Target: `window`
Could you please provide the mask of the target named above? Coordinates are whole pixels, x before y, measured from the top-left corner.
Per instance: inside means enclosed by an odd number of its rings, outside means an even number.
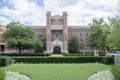
[[[41,32],[36,32],[36,37],[39,37],[41,34]]]
[[[84,33],[80,32],[80,41],[83,41],[83,34]]]
[[[83,46],[80,46],[80,49],[83,49]]]
[[[62,31],[60,31],[59,34],[59,40],[62,41]]]
[[[71,35],[72,36],[70,31],[69,30],[68,35],[69,41],[71,39]]]
[[[86,32],[86,40],[88,40],[88,38],[89,32]]]
[[[77,36],[77,32],[75,30],[74,35],[76,38]]]

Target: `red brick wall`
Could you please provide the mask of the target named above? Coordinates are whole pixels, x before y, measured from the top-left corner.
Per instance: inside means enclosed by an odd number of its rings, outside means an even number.
[[[5,26],[0,26],[0,42],[5,42],[5,41],[2,36],[2,33],[6,31],[6,30]]]

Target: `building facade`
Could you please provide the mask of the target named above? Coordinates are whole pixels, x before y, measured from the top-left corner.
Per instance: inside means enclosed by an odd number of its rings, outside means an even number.
[[[47,12],[46,15],[46,26],[34,26],[33,30],[34,29],[36,33],[36,36],[42,36],[40,35],[44,36],[46,45],[46,49],[45,53],[69,53],[68,50],[69,45],[67,44],[69,44],[69,40],[70,40],[72,36],[76,36],[78,40],[79,44],[78,42],[79,46],[79,51],[81,52],[88,51],[91,49],[87,47],[86,48],[85,43],[88,38],[88,34],[90,33],[90,30],[88,26],[68,26],[68,17],[67,12],[63,12],[63,14],[61,15],[51,15],[51,12]]]
[[[5,40],[4,38],[3,40],[2,33],[6,31],[6,30],[5,26],[0,25],[0,52],[4,52],[5,50],[6,43]]]
[[[88,35],[90,32],[90,30],[88,26],[68,26],[68,17],[67,12],[63,12],[63,14],[61,15],[51,15],[51,12],[47,12],[46,15],[46,26],[31,26],[34,31],[35,31],[36,35],[36,37],[42,36],[44,38],[46,46],[46,51],[45,49],[44,53],[69,53],[68,49],[69,45],[67,44],[69,44],[69,40],[70,40],[72,36],[76,36],[78,40],[79,47],[79,51],[82,52],[87,51],[85,52],[90,51],[90,48],[86,47],[85,44],[86,40],[88,39]],[[0,50],[3,51],[5,50],[5,42],[2,38],[2,33],[6,31],[6,30],[4,26],[0,26]]]

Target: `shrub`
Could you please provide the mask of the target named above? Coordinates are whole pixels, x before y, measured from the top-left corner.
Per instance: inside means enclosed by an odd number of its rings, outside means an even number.
[[[101,53],[100,51],[99,56],[105,56],[105,53]]]
[[[0,54],[3,56],[11,56],[9,57],[16,56],[50,56],[50,54],[37,53],[20,53],[22,54],[16,53],[11,53],[7,54]]]
[[[68,53],[70,54],[66,53],[63,53],[64,56],[83,56],[83,54],[82,53],[78,54],[80,53]]]
[[[114,61],[114,58],[109,56],[107,57],[103,56],[105,57],[101,57],[102,59],[102,63],[107,64],[111,64],[112,63],[113,65]]]
[[[113,58],[113,57],[106,58],[100,57],[91,57],[93,56],[89,57],[90,56],[84,57],[76,57],[70,56],[72,57],[13,57],[12,59],[16,60],[15,61],[15,62],[20,63],[96,63],[97,62],[107,64],[113,64],[114,63]],[[109,61],[110,60],[112,61]]]
[[[120,66],[115,66],[115,64],[112,68],[112,72],[115,77],[115,80],[120,80]]]
[[[11,63],[11,59],[9,57],[5,56],[1,56],[0,59],[0,66],[6,66],[10,64]]]
[[[68,53],[63,53],[64,56],[94,56],[94,53],[87,52],[83,53],[84,52],[80,52],[78,53],[72,53],[66,54]]]
[[[94,53],[86,52],[82,54],[84,55],[82,56],[94,56]]]
[[[5,73],[0,67],[0,80],[4,80]]]

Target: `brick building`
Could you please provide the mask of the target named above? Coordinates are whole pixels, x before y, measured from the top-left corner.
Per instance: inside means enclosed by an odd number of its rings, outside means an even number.
[[[3,52],[5,49],[5,41],[2,37],[2,33],[6,31],[6,30],[5,26],[0,25],[0,52]]]
[[[75,36],[78,38],[79,44],[78,42],[79,46],[79,51],[81,52],[89,50],[89,48],[85,46],[85,42],[88,38],[88,33],[89,35],[90,29],[89,30],[88,26],[68,26],[67,19],[68,21],[67,15],[68,17],[67,12],[63,12],[63,14],[61,15],[51,15],[51,12],[47,12],[46,15],[46,26],[34,26],[34,28],[33,28],[35,31],[37,36],[41,36],[40,35],[44,36],[44,37],[46,41],[46,51],[44,52],[49,53],[60,53],[60,52],[64,53],[68,53],[68,44],[71,37],[71,36]]]
[[[47,12],[46,15],[46,26],[32,26],[32,28],[36,33],[37,38],[39,36],[43,36],[41,37],[45,38],[45,40],[46,48],[45,53],[69,53],[68,50],[68,44],[71,37],[72,36],[76,36],[78,40],[79,44],[78,42],[79,46],[79,51],[81,52],[89,50],[89,48],[85,46],[85,42],[88,38],[88,33],[89,35],[90,30],[88,26],[68,26],[67,19],[68,21],[68,17],[67,12],[63,12],[63,14],[61,15],[51,15],[51,12]],[[6,31],[5,27],[2,27],[1,25],[0,29],[1,33],[0,31],[0,46],[1,44],[0,50],[4,50],[5,48],[5,42],[2,42],[5,40],[3,40],[1,35],[2,33],[2,32]],[[4,44],[4,48],[3,46]]]

